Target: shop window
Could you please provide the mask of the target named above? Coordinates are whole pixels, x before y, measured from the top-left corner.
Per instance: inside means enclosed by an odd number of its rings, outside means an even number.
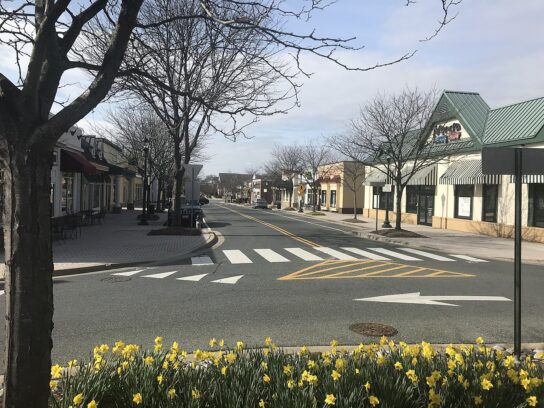
[[[332,208],[336,208],[336,190],[331,190],[330,195],[330,207]]]
[[[100,202],[101,188],[101,184],[93,184],[93,189],[92,204],[92,208],[100,208]]]
[[[529,184],[529,218],[528,222],[529,226],[540,227],[544,227],[544,184]]]
[[[483,184],[483,196],[482,217],[482,221],[497,223],[497,215],[498,193],[498,185],[491,185]]]
[[[322,206],[326,207],[327,199],[327,192],[326,190],[322,190],[321,193],[321,197],[320,202]]]
[[[455,195],[454,216],[455,218],[468,219],[472,219],[473,200],[474,192],[474,185],[456,185],[455,188]]]
[[[74,173],[63,173],[62,181],[61,198],[61,208],[63,212],[73,212],[73,204],[74,182]]]
[[[418,198],[419,190],[418,186],[407,186],[406,189],[406,213],[417,213]]]
[[[307,199],[307,203],[308,205],[312,205],[316,204],[315,199],[315,192],[311,189],[308,190]]]

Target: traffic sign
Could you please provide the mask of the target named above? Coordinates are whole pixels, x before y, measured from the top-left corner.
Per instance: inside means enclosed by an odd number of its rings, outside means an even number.
[[[382,191],[386,193],[391,193],[392,191],[392,184],[386,184],[382,187]]]

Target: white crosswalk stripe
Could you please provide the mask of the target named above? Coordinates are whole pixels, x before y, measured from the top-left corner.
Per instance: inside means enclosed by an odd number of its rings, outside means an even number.
[[[198,274],[200,275],[196,275],[179,278],[175,278],[178,280],[185,281],[190,281],[197,282],[201,280],[203,278],[209,274]]]
[[[298,257],[304,260],[305,261],[321,261],[324,259],[320,257],[301,248],[285,248],[285,250]]]
[[[418,255],[436,260],[440,261],[449,262],[455,262],[455,260],[450,258],[445,257],[440,255],[427,252],[416,249],[410,248],[397,248],[397,249],[412,253]]]
[[[231,284],[235,284],[245,275],[237,275],[239,276],[235,276],[227,278],[220,279],[212,281],[210,282],[215,283]]]
[[[485,263],[489,262],[488,260],[484,260],[482,259],[476,258],[466,255],[462,255],[450,254],[451,256],[464,260],[472,262],[476,262]]]
[[[142,277],[149,278],[162,279],[172,275],[178,272],[179,271],[170,271],[168,272],[159,273],[155,274],[147,275],[142,276]]]
[[[255,249],[253,250],[269,262],[273,263],[284,262],[290,262],[290,260],[270,249]]]
[[[328,247],[314,247],[315,250],[322,252],[336,258],[340,260],[357,260],[357,258],[339,251],[333,249]]]
[[[228,259],[232,264],[245,264],[252,263],[252,262],[244,253],[239,250],[223,250],[223,252]]]
[[[114,273],[111,275],[122,276],[132,276],[139,273],[144,271],[144,269],[139,269],[141,270],[130,271]]]
[[[402,260],[413,261],[421,261],[421,259],[417,258],[411,256],[396,252],[383,248],[367,248],[367,249],[397,258]]]
[[[209,256],[200,256],[196,257],[191,257],[191,264],[194,265],[212,265],[214,264],[212,260]]]
[[[344,247],[340,248],[342,249],[373,260],[382,260],[386,261],[391,259],[389,258],[375,254],[368,251],[362,250],[358,248],[350,247]]]

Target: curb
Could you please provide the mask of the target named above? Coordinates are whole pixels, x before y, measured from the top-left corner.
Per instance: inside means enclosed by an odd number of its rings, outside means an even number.
[[[187,258],[191,253],[203,250],[212,246],[218,241],[217,235],[213,231],[202,234],[208,236],[203,244],[199,245],[196,245],[188,250],[185,254],[176,257],[168,258],[161,260],[151,260],[122,263],[110,263],[95,265],[89,267],[73,268],[58,270],[53,272],[53,278],[77,274],[83,274],[91,272],[102,271],[148,265],[152,265],[161,262],[171,262],[175,260]],[[0,284],[4,284],[5,280],[0,278]]]

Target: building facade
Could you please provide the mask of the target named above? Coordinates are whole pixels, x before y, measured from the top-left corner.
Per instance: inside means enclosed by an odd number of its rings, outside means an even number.
[[[312,189],[308,189],[307,194],[307,202],[311,204],[316,200],[321,211],[331,211],[348,214],[352,214],[356,211],[362,213],[364,201],[364,189],[362,185],[365,175],[363,163],[358,163],[351,161],[340,161],[328,164],[319,167],[318,172],[319,177],[318,182],[320,186],[318,192],[318,197],[313,197]]]
[[[408,223],[415,223],[432,227],[507,237],[513,236],[514,212],[514,179],[509,176],[483,175],[481,163],[481,152],[483,147],[511,147],[544,148],[544,97],[493,109],[477,93],[445,91],[439,100],[429,122],[425,128],[425,137],[433,138],[436,149],[445,149],[446,153],[439,162],[416,173],[408,183],[401,201],[402,221]],[[544,242],[544,175],[532,175],[523,177],[523,209],[522,222],[524,239]],[[375,168],[368,171],[365,182],[365,215],[373,217],[377,207],[380,219],[384,216],[388,194],[382,186],[386,181],[385,174]],[[389,209],[393,211],[396,194],[394,190],[389,194]]]

